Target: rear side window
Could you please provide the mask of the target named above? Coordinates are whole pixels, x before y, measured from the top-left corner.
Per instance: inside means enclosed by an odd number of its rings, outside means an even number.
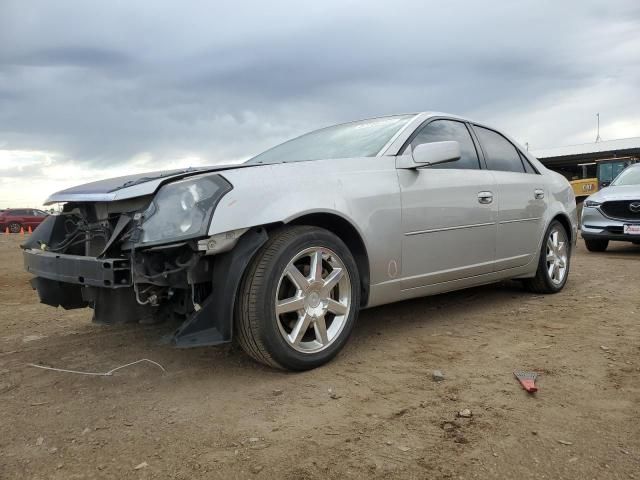
[[[524,166],[525,172],[527,173],[534,174],[538,174],[537,170],[536,170],[525,156],[520,152],[519,151],[521,159],[521,160]]]
[[[498,133],[482,127],[474,126],[476,132],[485,155],[485,159],[489,170],[503,171],[524,173],[525,171],[520,155],[515,147],[504,137]]]
[[[422,128],[414,138],[411,143],[412,149],[421,144],[445,141],[459,141],[461,152],[461,158],[457,161],[434,165],[429,168],[454,169],[479,169],[480,166],[477,152],[469,132],[465,124],[461,122],[450,120],[435,120]]]

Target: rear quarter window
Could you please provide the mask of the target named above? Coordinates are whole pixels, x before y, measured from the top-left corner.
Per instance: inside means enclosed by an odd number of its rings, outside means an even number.
[[[525,155],[520,152],[519,152],[521,159],[522,162],[524,166],[525,172],[531,174],[539,174],[539,172],[533,166],[526,157]]]
[[[473,126],[476,132],[485,156],[486,163],[489,170],[524,173],[525,169],[520,154],[514,145],[503,136],[495,131],[477,126]]]

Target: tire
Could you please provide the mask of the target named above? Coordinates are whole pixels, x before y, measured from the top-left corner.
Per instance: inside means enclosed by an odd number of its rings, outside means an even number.
[[[538,266],[535,277],[530,279],[525,280],[525,287],[530,291],[537,293],[547,293],[551,294],[560,292],[564,287],[568,278],[570,268],[571,246],[568,233],[563,225],[555,219],[549,226],[544,235],[539,258]],[[552,264],[554,266],[551,274],[550,272]]]
[[[8,226],[10,233],[20,233],[21,228],[22,228],[21,224],[20,224],[16,222],[12,222],[8,224]]]
[[[604,252],[607,248],[610,240],[596,239],[585,239],[585,245],[588,251],[593,252]]]
[[[315,368],[331,360],[342,348],[348,339],[357,318],[360,302],[360,283],[359,274],[354,258],[346,245],[334,234],[321,228],[309,226],[292,226],[273,232],[265,245],[260,249],[247,269],[240,287],[235,312],[235,325],[236,337],[243,350],[256,361],[273,367],[299,371]],[[323,266],[320,270],[313,268],[318,262]],[[278,303],[280,312],[275,312]]]

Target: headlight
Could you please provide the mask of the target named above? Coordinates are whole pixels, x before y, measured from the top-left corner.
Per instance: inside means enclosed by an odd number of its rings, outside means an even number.
[[[600,206],[601,204],[601,202],[599,202],[591,200],[587,200],[583,203],[585,207],[596,208]]]
[[[225,179],[218,175],[210,174],[205,176],[191,177],[168,184],[160,188],[149,207],[142,213],[141,226],[142,232],[140,243],[146,244],[169,240],[180,240],[203,236],[207,234],[213,211],[218,202],[232,187]]]

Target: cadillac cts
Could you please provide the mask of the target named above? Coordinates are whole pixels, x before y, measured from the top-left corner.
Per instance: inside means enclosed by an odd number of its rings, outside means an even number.
[[[152,323],[171,318],[182,322],[168,340],[179,347],[221,344],[236,339],[251,357],[270,366],[296,370],[310,369],[331,360],[346,343],[361,308],[516,278],[532,291],[542,293],[558,293],[566,283],[577,232],[575,200],[569,183],[561,176],[548,170],[507,136],[487,126],[446,114],[421,113],[377,118],[327,127],[285,142],[241,164],[153,173],[105,180],[58,192],[48,198],[47,203],[64,202],[62,214],[50,216],[23,246],[25,267],[36,277],[31,281],[43,303],[68,308],[92,307],[95,321],[106,324],[134,321]]]

